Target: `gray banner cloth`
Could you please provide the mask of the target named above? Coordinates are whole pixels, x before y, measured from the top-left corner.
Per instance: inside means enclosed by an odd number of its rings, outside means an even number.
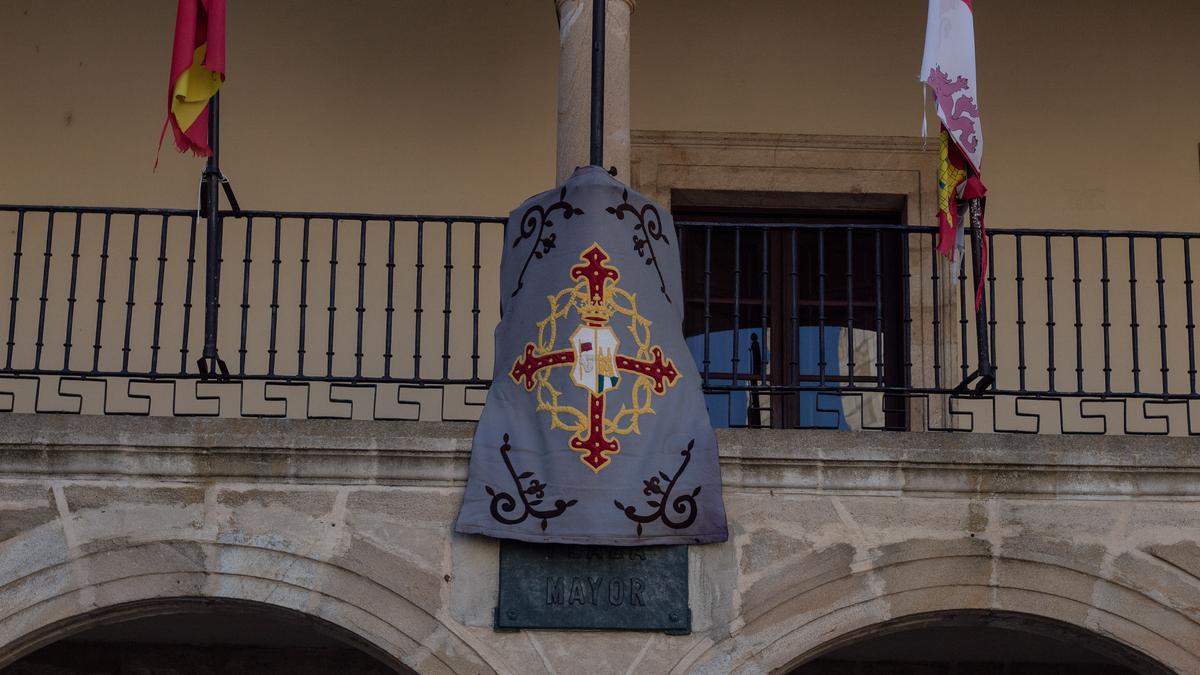
[[[501,268],[502,319],[495,332],[495,374],[473,442],[467,488],[455,531],[526,541],[627,546],[721,542],[728,538],[716,444],[702,393],[700,376],[682,335],[683,303],[678,242],[670,216],[598,167],[583,167],[559,187],[531,198],[511,213],[507,224]]]

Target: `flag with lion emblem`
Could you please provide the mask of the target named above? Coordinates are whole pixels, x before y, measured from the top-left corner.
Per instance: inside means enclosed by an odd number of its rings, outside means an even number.
[[[966,200],[983,197],[987,191],[981,179],[983,140],[978,104],[973,19],[973,0],[930,0],[923,62],[920,77],[933,93],[940,124],[940,155],[938,207],[939,238],[938,251],[960,265],[963,248],[963,213]],[[981,299],[987,260],[987,238],[982,236],[981,267],[978,276],[979,284],[976,290],[976,307]]]
[[[495,374],[473,442],[468,482],[456,527],[458,532],[538,542],[610,545],[695,544],[725,541],[727,535],[715,436],[706,411],[699,374],[683,338],[680,254],[671,217],[597,166],[581,167],[560,187],[532,198],[513,211],[507,223],[500,272],[502,319],[495,332]]]

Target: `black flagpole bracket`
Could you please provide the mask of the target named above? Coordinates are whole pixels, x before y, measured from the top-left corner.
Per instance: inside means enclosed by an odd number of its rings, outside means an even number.
[[[978,367],[968,375],[955,389],[955,393],[969,393],[978,396],[995,385],[995,370],[991,360],[987,331],[988,319],[986,298],[981,298],[975,313]],[[983,250],[982,228],[983,210],[983,203],[981,198],[968,199],[968,208],[971,224],[971,249],[976,288],[982,288],[984,281],[982,276]]]
[[[235,214],[240,214],[240,210],[227,179],[221,174],[219,165],[219,91],[210,100],[208,139],[211,152],[202,175],[201,214],[206,220],[205,303],[203,354],[196,362],[202,380],[216,379],[229,380],[229,371],[225,362],[219,357],[216,346],[219,305],[220,261],[222,246],[223,222],[219,207],[220,192],[223,188]]]

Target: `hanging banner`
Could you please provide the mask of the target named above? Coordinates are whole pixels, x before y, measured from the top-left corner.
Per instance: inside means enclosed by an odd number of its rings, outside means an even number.
[[[495,332],[495,374],[473,442],[467,489],[456,526],[457,532],[536,542],[638,546],[652,544],[698,544],[725,541],[727,535],[715,436],[705,407],[698,371],[683,339],[680,255],[671,217],[597,166],[579,168],[562,186],[529,199],[511,214],[506,228],[501,270],[502,319]]]

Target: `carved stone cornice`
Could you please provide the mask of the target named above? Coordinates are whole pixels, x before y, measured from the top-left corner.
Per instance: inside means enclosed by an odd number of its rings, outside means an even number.
[[[0,479],[80,480],[147,479],[187,482],[224,482],[411,485],[454,487],[464,484],[474,423],[183,418],[151,418],[0,414],[6,432],[0,442]],[[950,496],[1002,495],[1089,499],[1121,497],[1200,498],[1200,457],[1194,439],[1127,436],[1073,436],[999,434],[719,429],[718,437],[725,488],[736,491],[782,490],[805,493]]]

